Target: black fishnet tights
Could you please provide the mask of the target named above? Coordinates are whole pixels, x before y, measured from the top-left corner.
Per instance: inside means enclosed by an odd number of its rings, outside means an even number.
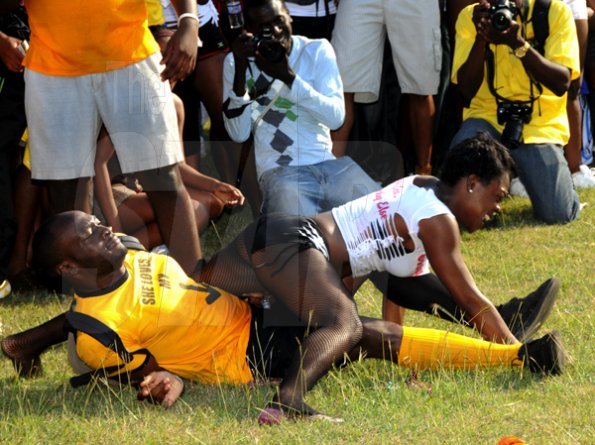
[[[27,330],[17,334],[11,335],[3,339],[0,344],[2,351],[12,362],[19,376],[24,377],[34,377],[42,374],[42,368],[40,354],[53,345],[63,342],[67,339],[67,334],[64,329],[65,313],[60,315],[41,325]]]
[[[250,255],[251,236],[240,237],[213,258],[201,273],[200,279],[230,291],[240,293],[252,290],[264,290],[283,302],[299,319],[307,323],[314,330],[301,343],[301,353],[293,359],[273,403],[284,409],[309,414],[315,412],[303,402],[304,394],[339,360],[359,343],[362,333],[362,325],[357,313],[356,307],[332,266],[318,250],[308,249],[298,253],[298,244],[269,246]]]
[[[258,280],[252,268],[249,251],[247,246],[251,245],[251,237],[243,232],[235,240],[211,257],[201,270],[197,280],[218,287],[235,295],[240,296],[247,292],[266,292],[262,285]]]

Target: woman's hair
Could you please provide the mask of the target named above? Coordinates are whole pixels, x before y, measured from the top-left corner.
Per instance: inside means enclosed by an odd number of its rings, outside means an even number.
[[[448,185],[453,186],[461,179],[472,174],[476,175],[483,184],[487,185],[493,180],[500,177],[505,173],[512,174],[514,171],[514,162],[507,149],[500,143],[491,137],[488,133],[480,132],[477,136],[464,140],[448,151],[442,165],[440,177],[441,181]]]

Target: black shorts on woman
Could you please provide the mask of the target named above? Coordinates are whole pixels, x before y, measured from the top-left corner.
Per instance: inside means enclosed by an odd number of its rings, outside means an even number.
[[[271,306],[267,308],[252,308],[253,317],[247,354],[252,371],[270,377],[283,377],[283,372],[292,357],[299,349],[299,344],[306,334],[308,327],[304,320],[300,320],[286,308],[283,303],[273,298]],[[326,239],[317,222],[311,218],[280,213],[272,213],[260,217],[245,229],[242,235],[245,245],[252,254],[267,248],[276,247],[278,252],[274,260],[275,270],[281,270],[292,257],[307,249],[315,249],[321,252],[328,262],[329,258],[329,247]],[[406,308],[425,312],[465,324],[463,314],[445,287],[434,274],[396,279],[386,273],[375,272],[370,276],[378,288],[385,289],[390,300]],[[264,265],[252,264],[255,269]]]

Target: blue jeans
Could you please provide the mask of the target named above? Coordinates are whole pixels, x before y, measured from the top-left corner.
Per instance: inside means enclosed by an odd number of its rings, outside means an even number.
[[[263,196],[263,206],[262,213],[283,212],[295,215],[312,216],[377,190],[381,187],[367,175],[360,166],[349,157],[345,156],[340,158],[305,166],[296,166],[278,167],[264,172],[259,181]]]
[[[515,162],[517,173],[531,200],[535,217],[549,224],[566,223],[575,220],[578,216],[580,208],[580,203],[578,195],[575,190],[569,169],[563,153],[562,147],[556,144],[522,144],[517,148],[509,152]],[[491,124],[481,119],[471,118],[464,121],[460,129],[454,137],[450,145],[451,148],[466,139],[476,136],[478,132],[483,131],[489,133],[495,140],[500,140],[500,134]]]

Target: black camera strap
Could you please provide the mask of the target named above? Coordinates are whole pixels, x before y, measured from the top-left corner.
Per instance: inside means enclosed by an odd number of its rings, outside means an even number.
[[[523,20],[526,24],[531,23],[533,24],[534,38],[531,46],[543,56],[545,55],[545,43],[549,33],[549,22],[548,17],[551,0],[535,0],[532,16],[529,20],[527,18],[529,7],[528,0],[524,0],[524,13]]]
[[[491,93],[495,98],[498,105],[503,102],[509,102],[511,101],[499,95],[494,85],[495,71],[495,67],[494,54],[490,48],[486,45],[485,58],[487,69],[487,73],[488,87]],[[534,95],[534,84],[541,95],[542,91],[542,87],[538,82],[534,82],[530,75],[529,77],[530,83],[530,96],[529,100],[523,101],[516,101],[523,104],[530,105],[534,103],[539,97]]]
[[[531,45],[543,55],[545,44],[545,39],[549,31],[549,26],[543,27],[543,20],[547,24],[548,18],[547,16],[549,8],[550,0],[536,0],[532,17],[528,20],[529,6],[529,0],[524,0],[523,9],[520,15],[522,19],[522,31],[523,37],[526,41],[526,24],[533,21],[535,37]],[[488,87],[491,93],[495,98],[498,106],[503,102],[509,102],[511,101],[499,95],[494,85],[495,75],[495,58],[494,53],[487,44],[485,52],[485,59],[487,67],[487,73]],[[528,101],[515,101],[521,104],[531,106],[541,96],[543,89],[540,83],[535,81],[531,75],[527,72],[530,83],[530,96]],[[537,90],[539,95],[535,97],[534,90],[534,86]],[[546,34],[544,38],[543,34],[544,30]]]

